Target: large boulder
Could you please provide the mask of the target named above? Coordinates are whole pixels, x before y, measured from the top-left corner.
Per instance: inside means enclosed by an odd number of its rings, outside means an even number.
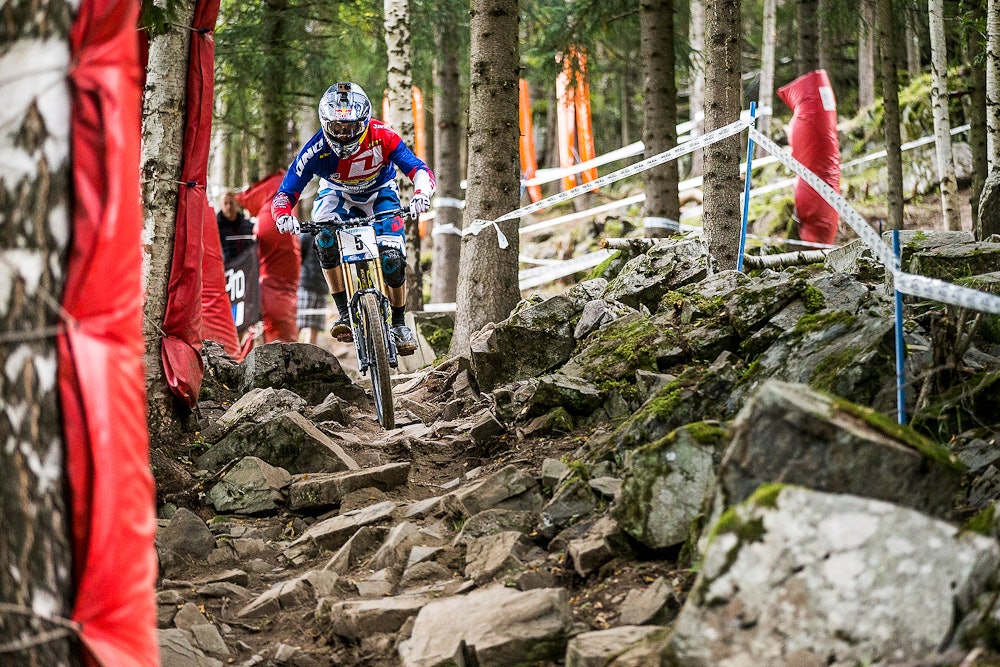
[[[644,544],[654,549],[661,549],[681,543],[689,538],[692,523],[704,510],[704,505],[716,480],[716,470],[724,449],[726,431],[720,425],[701,422],[688,425],[661,439],[631,452],[622,485],[620,498],[613,509],[613,516],[623,530]]]
[[[677,240],[664,241],[653,245],[648,251],[629,260],[619,273],[609,284],[603,296],[610,301],[618,301],[634,308],[643,306],[654,312],[664,294],[683,285],[696,282],[706,277],[709,272],[709,259],[704,244],[698,237],[682,237]]]
[[[975,239],[984,240],[994,234],[1000,234],[1000,166],[995,166],[985,181],[978,208],[978,218],[974,222]]]
[[[805,386],[771,380],[762,386],[732,423],[732,440],[726,452],[719,476],[719,486],[728,505],[742,502],[763,484],[774,482],[790,483],[830,492],[852,494],[897,503],[940,517],[950,517],[961,487],[963,467],[950,452],[881,414],[867,408],[811,390]]]
[[[956,527],[913,510],[870,499],[822,493],[796,487],[775,485],[763,488],[748,501],[728,511],[714,527],[699,575],[677,620],[665,656],[666,664],[702,667],[725,665],[807,665],[906,664],[932,654],[952,641],[955,620],[969,610],[975,597],[984,591],[1000,560],[997,540],[970,533],[960,533]]]
[[[358,403],[366,401],[364,391],[353,383],[334,355],[322,348],[308,344],[276,342],[253,348],[241,364],[243,371],[239,388],[244,394],[254,388],[276,387],[290,389],[313,405],[320,404],[331,392],[350,402]]]
[[[298,412],[288,412],[263,424],[243,424],[234,429],[197,459],[196,463],[201,469],[216,470],[232,460],[254,455],[273,466],[280,467],[293,474],[316,472],[337,472],[347,470],[358,470],[359,466],[345,451]]]
[[[539,302],[523,301],[507,319],[497,324],[491,323],[472,336],[470,342],[471,354],[478,384],[482,391],[489,391],[501,385],[542,374],[563,364],[572,354],[576,345],[574,334],[575,324],[585,305],[599,294],[607,283],[602,278],[575,285],[566,293]]]

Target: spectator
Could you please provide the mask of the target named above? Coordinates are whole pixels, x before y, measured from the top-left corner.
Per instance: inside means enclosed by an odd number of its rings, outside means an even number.
[[[221,207],[216,216],[222,249],[224,263],[228,264],[252,244],[253,224],[245,215],[237,200],[236,193],[230,190],[223,195]]]
[[[316,345],[319,332],[326,329],[326,317],[324,313],[314,313],[304,314],[304,310],[326,310],[328,287],[321,268],[314,244],[314,235],[303,232],[300,236],[301,258],[301,271],[297,294],[298,304],[297,325],[299,329],[299,341]]]

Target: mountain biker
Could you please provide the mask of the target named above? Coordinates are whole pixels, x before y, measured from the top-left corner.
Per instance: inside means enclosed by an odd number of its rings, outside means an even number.
[[[394,177],[398,166],[413,183],[414,191],[409,203],[410,214],[416,216],[428,210],[435,187],[435,178],[430,168],[403,143],[400,136],[383,122],[372,117],[370,99],[357,83],[340,82],[328,89],[319,102],[318,112],[321,128],[302,148],[291,165],[272,201],[272,209],[278,230],[282,233],[300,233],[299,222],[291,212],[305,186],[316,176],[322,178],[311,216],[316,222],[367,216],[400,208],[399,191]],[[416,351],[416,340],[412,331],[405,324],[405,243],[403,218],[396,216],[374,222],[382,266],[392,313],[391,328],[399,355],[410,355]],[[339,312],[339,318],[331,329],[331,335],[341,341],[351,341],[346,290],[339,266],[341,259],[334,232],[325,229],[316,236],[316,248],[324,274]]]

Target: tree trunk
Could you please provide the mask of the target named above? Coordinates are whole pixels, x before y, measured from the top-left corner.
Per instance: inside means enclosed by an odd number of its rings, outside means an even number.
[[[704,201],[703,225],[709,253],[719,270],[736,269],[741,224],[740,213],[740,199],[742,188],[739,170],[741,148],[740,135],[738,134],[705,147]],[[706,132],[738,120],[741,111],[740,6],[739,0],[707,0],[706,8]]]
[[[691,91],[689,101],[690,119],[694,124],[691,134],[692,139],[703,134],[705,125],[704,111],[705,89],[705,0],[690,0],[690,16],[689,35],[691,54]],[[691,176],[703,175],[704,166],[704,154],[701,149],[691,153]],[[773,91],[773,67],[772,69],[772,93]],[[764,0],[773,4],[774,0]]]
[[[518,101],[520,63],[518,37],[518,0],[471,0],[470,101],[468,139],[469,160],[465,215],[466,228],[476,219],[493,220],[517,208],[520,200]],[[452,356],[467,353],[471,335],[489,322],[497,322],[507,317],[520,298],[518,283],[518,220],[510,220],[499,224],[509,243],[507,249],[500,249],[495,231],[489,228],[476,235],[463,237],[457,299],[456,324],[451,345]]]
[[[414,129],[412,103],[412,68],[410,48],[410,15],[409,0],[384,0],[384,30],[388,61],[387,66],[388,105],[393,127],[400,135],[406,145],[412,148],[414,144]],[[423,277],[420,259],[421,247],[418,221],[407,217],[405,222],[408,283],[406,298],[407,309],[411,311],[423,310]],[[401,200],[405,207],[413,191],[412,185],[407,178],[399,178]]]
[[[676,118],[676,101],[677,93],[674,62],[674,31],[673,0],[640,0],[641,59],[644,66],[643,101],[645,158],[652,157],[677,145]],[[644,219],[645,235],[653,238],[669,236],[679,231],[678,164],[676,159],[643,172],[645,196]]]
[[[919,25],[917,21],[917,9],[909,4],[905,11],[905,33],[907,69],[910,82],[920,76],[922,70],[921,61],[919,31]]]
[[[859,23],[858,70],[858,110],[871,106],[875,99],[875,57],[876,11],[876,0],[861,0]]]
[[[818,12],[818,0],[797,0],[797,25],[798,73],[801,76],[819,68],[819,57]]]
[[[988,0],[987,7],[987,44],[986,83],[987,107],[987,151],[989,168],[990,172],[1000,167],[1000,0]]]
[[[756,124],[757,128],[765,135],[770,136],[770,121],[773,114],[776,34],[776,0],[764,0],[762,35],[761,73],[758,100],[760,114]]]
[[[151,36],[143,104],[141,171],[144,212],[143,238],[148,242],[143,249],[145,303],[143,327],[150,434],[175,430],[184,415],[180,403],[169,389],[161,359],[161,327],[166,313],[170,270],[173,254],[179,182],[181,172],[186,108],[186,80],[191,31],[195,0],[177,2],[177,24],[169,24],[164,33]]]
[[[969,79],[969,93],[970,107],[969,120],[970,124],[969,141],[973,165],[970,190],[970,199],[974,234],[979,228],[979,205],[988,171],[986,115],[986,73],[983,67],[972,67]],[[985,41],[980,31],[972,23],[965,31],[965,46],[966,62],[975,63],[985,49]],[[984,18],[982,7],[974,13],[974,17],[978,22]],[[983,240],[977,236],[977,240]]]
[[[263,120],[263,170],[265,174],[287,168],[290,161],[290,146],[289,119],[291,111],[286,90],[289,79],[282,76],[275,76],[261,89]],[[262,46],[267,59],[273,69],[277,71],[290,60],[285,50],[285,36],[288,31],[287,18],[290,7],[288,0],[266,0],[263,5],[263,25],[265,29],[265,36]],[[257,211],[252,211],[250,215],[256,215]]]
[[[36,3],[16,3],[5,7],[4,35],[0,49],[0,60],[6,73],[0,88],[8,102],[0,132],[0,154],[4,166],[0,181],[0,198],[4,203],[4,222],[0,226],[0,352],[5,373],[0,374],[0,431],[4,445],[0,450],[0,510],[5,528],[0,548],[0,601],[22,607],[25,614],[0,613],[0,644],[33,637],[53,628],[31,612],[40,609],[55,617],[70,618],[73,608],[71,520],[65,472],[64,442],[56,370],[58,313],[52,304],[60,299],[64,286],[70,202],[69,91],[66,72],[71,67],[69,37],[75,3],[50,0]],[[79,664],[72,636],[5,654],[4,664],[14,666]]]
[[[835,73],[834,69],[833,60],[835,53],[835,47],[833,43],[833,37],[828,14],[829,14],[830,8],[827,0],[817,0],[816,12],[817,40],[817,67],[825,70],[829,73]]]
[[[629,67],[623,66],[618,68],[619,91],[620,97],[619,101],[621,142],[622,146],[626,146],[632,143],[631,134],[631,109],[632,105],[631,94],[631,88],[629,80]]]
[[[898,96],[898,82],[894,56],[893,0],[877,0],[876,24],[878,36],[884,108],[884,130],[886,139],[887,161],[887,187],[888,211],[886,225],[887,229],[903,229],[902,159],[901,154],[900,115]]]
[[[943,0],[929,0],[928,10],[931,56],[932,85],[931,89],[938,177],[940,181],[940,191],[944,225],[946,230],[957,231],[961,230],[961,220],[960,213],[956,207],[957,185],[952,151],[950,119],[948,110],[949,96],[947,77],[947,59],[943,9]]]
[[[437,192],[435,200],[435,218],[434,255],[432,264],[431,303],[453,303],[456,298],[461,248],[461,235],[445,231],[453,227],[459,231],[462,226],[462,211],[459,205],[464,195],[461,189],[460,134],[460,106],[457,102],[461,97],[458,64],[459,41],[453,25],[442,21],[435,28],[435,43],[437,54],[435,73],[435,96],[436,123],[434,168],[437,181]]]

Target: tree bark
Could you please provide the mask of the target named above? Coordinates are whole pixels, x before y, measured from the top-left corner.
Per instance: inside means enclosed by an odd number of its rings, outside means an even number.
[[[469,160],[465,215],[465,227],[478,219],[493,220],[517,208],[520,200],[520,174],[518,148],[518,97],[519,85],[518,0],[471,0],[470,105],[468,139]],[[509,243],[506,249],[500,249],[495,231],[489,228],[476,235],[463,237],[457,299],[456,323],[451,346],[451,355],[467,354],[471,335],[489,322],[497,322],[507,317],[520,298],[518,283],[518,220],[511,220],[499,224]]]
[[[979,232],[979,205],[988,171],[986,112],[987,99],[986,94],[986,73],[984,68],[972,66],[970,70],[969,84],[969,120],[970,124],[969,141],[973,165],[970,190],[970,199],[974,233]],[[965,31],[965,46],[966,62],[975,63],[985,50],[985,41],[981,32],[972,23]],[[973,15],[978,22],[984,18],[983,9],[979,8]],[[977,235],[977,240],[983,240]]]
[[[734,135],[705,148],[704,204],[703,223],[709,252],[719,270],[735,269],[737,264],[741,223],[740,216],[740,198],[742,187],[739,170],[741,148],[740,135]],[[738,120],[741,108],[740,5],[739,0],[707,0],[706,5],[706,132]]]
[[[988,0],[986,25],[987,41],[986,84],[987,106],[987,151],[989,168],[990,172],[1000,167],[1000,0]]]
[[[389,112],[392,126],[400,135],[407,146],[413,148],[414,132],[412,97],[412,67],[410,47],[410,10],[408,0],[384,0],[384,32],[388,59],[387,68],[387,92]],[[420,259],[421,247],[418,221],[407,217],[405,222],[408,283],[406,298],[407,309],[411,311],[423,310],[423,277]],[[399,178],[400,198],[405,207],[413,191],[412,185],[407,178]]]
[[[910,82],[920,76],[922,68],[921,63],[920,43],[919,34],[919,25],[917,21],[917,9],[909,4],[905,11],[904,35],[906,44],[906,49],[907,69]]]
[[[931,56],[932,85],[931,90],[938,178],[940,182],[940,194],[945,230],[957,231],[961,230],[961,216],[956,206],[957,188],[951,138],[951,129],[948,109],[949,97],[947,77],[947,58],[943,11],[943,0],[929,0],[928,9]]]
[[[758,99],[758,103],[760,115],[756,123],[757,128],[764,134],[770,136],[770,122],[773,114],[776,34],[776,0],[764,0],[762,35],[761,73]]]
[[[163,34],[151,36],[143,104],[141,172],[144,213],[143,283],[146,296],[143,326],[149,425],[151,434],[176,430],[184,414],[178,401],[169,389],[161,359],[161,328],[166,312],[170,271],[173,254],[179,182],[182,167],[183,139],[186,114],[186,79],[191,31],[195,0],[177,2],[177,25],[168,25]]]
[[[819,46],[818,23],[818,0],[798,0],[796,17],[797,23],[798,73],[801,76],[819,68]]]
[[[893,5],[892,0],[877,0],[876,24],[878,32],[881,77],[882,81],[884,110],[884,130],[886,139],[887,161],[887,191],[888,207],[886,229],[903,229],[902,159],[901,154],[900,115],[898,96],[898,82],[895,61],[893,55],[894,48]]]
[[[0,601],[22,607],[26,615],[0,613],[0,644],[35,638],[54,627],[40,622],[32,611],[42,609],[54,617],[69,618],[73,610],[72,549],[62,423],[56,374],[58,303],[63,290],[71,203],[69,128],[70,117],[67,72],[71,66],[69,38],[74,4],[60,0],[33,2],[5,6],[0,58],[5,74],[0,89],[6,101],[6,120],[0,127],[0,200],[5,217],[0,227],[0,357],[4,371],[0,376],[0,441],[0,509],[5,527],[0,545]],[[79,665],[74,638],[65,637],[4,655],[4,665]]]
[[[871,106],[875,99],[875,57],[876,11],[876,0],[861,0],[860,6],[858,60],[858,110]]]
[[[263,171],[267,174],[288,167],[291,157],[290,150],[291,138],[289,130],[289,120],[291,110],[286,89],[291,79],[284,76],[275,76],[261,89],[261,109],[264,121],[263,134]],[[262,45],[268,62],[274,71],[280,71],[283,65],[292,61],[286,51],[285,35],[288,31],[287,20],[289,9],[289,0],[264,0],[262,24],[266,33]]]
[[[691,90],[689,103],[690,119],[694,124],[691,134],[692,139],[702,135],[705,127],[704,109],[705,91],[705,0],[690,0],[690,14],[689,37],[691,52],[691,67],[692,73]],[[704,167],[704,153],[701,149],[691,153],[691,176],[703,175]],[[776,0],[764,0],[773,4]],[[772,69],[772,93],[773,91],[773,67]]]
[[[444,231],[453,227],[459,231],[462,227],[462,211],[459,205],[464,195],[461,189],[460,134],[460,106],[456,101],[461,99],[458,65],[459,42],[453,26],[443,21],[435,27],[435,43],[437,54],[435,73],[435,95],[436,125],[434,166],[437,183],[434,226],[436,231],[433,241],[434,253],[432,265],[431,303],[453,303],[456,298],[461,248],[461,235]]]
[[[673,0],[640,0],[641,57],[644,67],[643,100],[645,157],[651,157],[677,146],[676,113],[677,91],[674,62],[674,33]],[[679,231],[680,208],[678,194],[679,169],[677,160],[673,160],[643,172],[645,196],[644,219],[645,234],[650,237],[666,237]]]

